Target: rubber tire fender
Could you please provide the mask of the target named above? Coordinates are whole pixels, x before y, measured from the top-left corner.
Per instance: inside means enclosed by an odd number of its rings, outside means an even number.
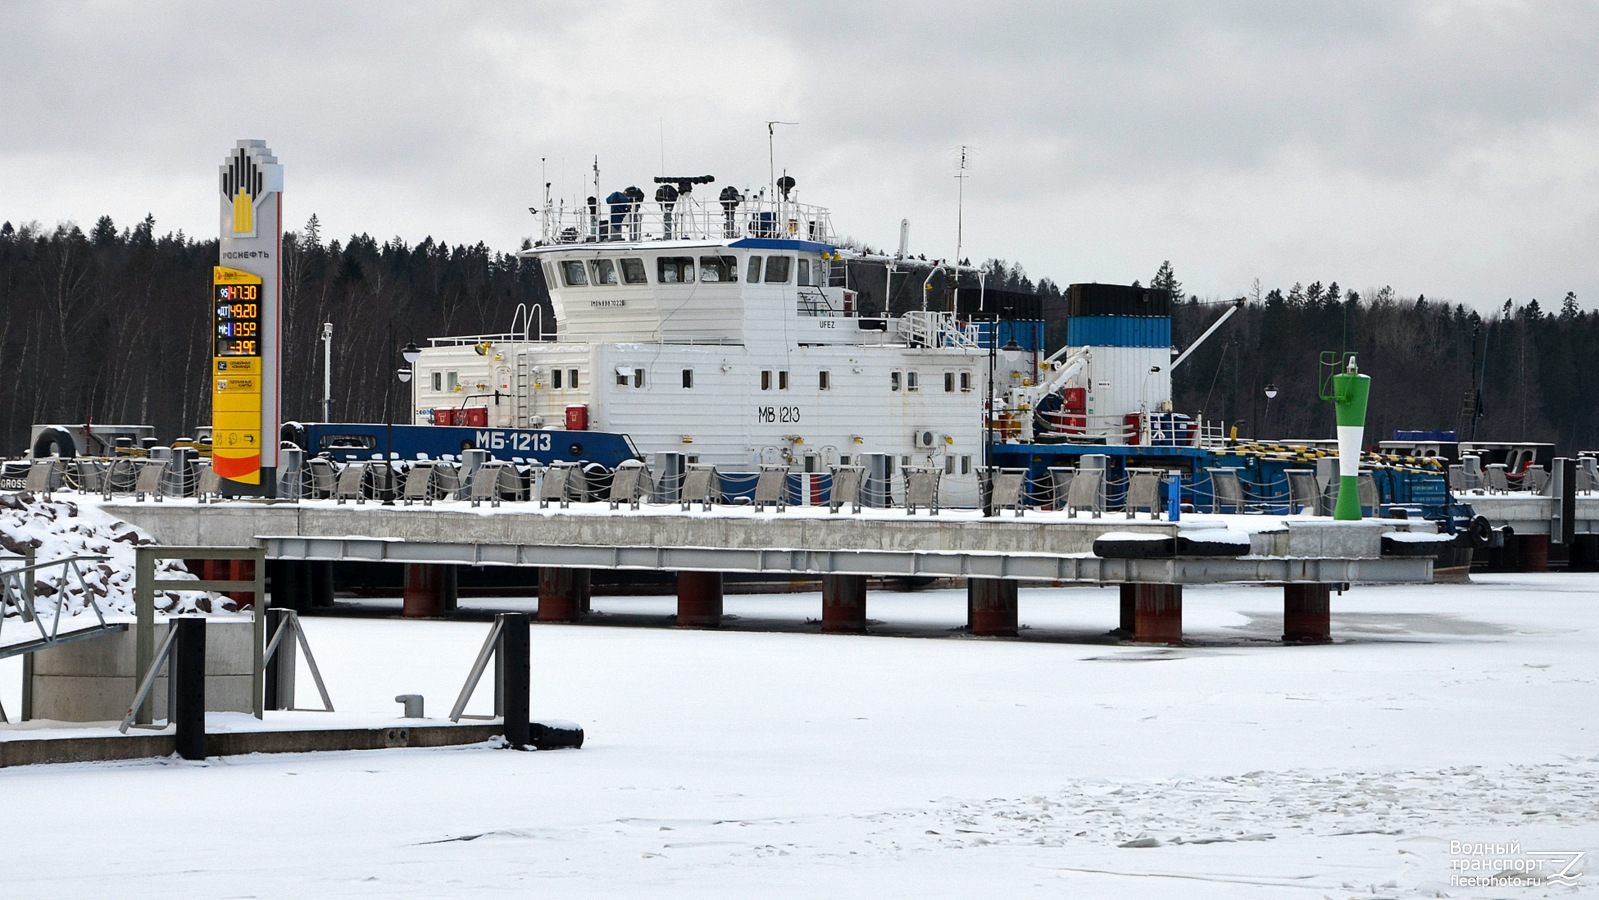
[[[1480,551],[1489,549],[1492,543],[1493,529],[1488,519],[1484,516],[1478,515],[1472,519],[1468,528],[1468,533],[1473,547]]]
[[[60,428],[50,427],[42,429],[32,448],[32,458],[37,459],[47,458],[53,455],[65,459],[75,458],[77,449],[73,437],[66,431]],[[52,447],[56,449],[54,453],[50,452]]]

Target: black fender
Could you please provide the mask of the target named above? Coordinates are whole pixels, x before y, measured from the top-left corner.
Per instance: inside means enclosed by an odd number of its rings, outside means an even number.
[[[71,435],[62,428],[48,427],[41,430],[32,448],[32,457],[38,459],[56,456],[66,459],[75,457],[77,453],[75,441]]]
[[[1491,546],[1493,535],[1493,530],[1490,522],[1485,516],[1479,515],[1472,519],[1467,529],[1473,548],[1479,551],[1487,550]]]

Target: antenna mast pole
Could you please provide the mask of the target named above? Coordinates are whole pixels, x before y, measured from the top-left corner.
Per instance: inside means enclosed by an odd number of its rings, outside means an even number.
[[[958,270],[961,260],[961,253],[963,241],[963,196],[964,180],[969,177],[966,173],[969,147],[963,144],[960,149],[960,159],[958,171],[955,177],[958,184],[957,239],[957,249],[954,261],[958,279]]]
[[[797,125],[797,122],[791,122],[772,120],[765,122],[768,128],[769,148],[769,182],[770,196],[776,197],[775,176],[775,126],[779,124],[788,125]]]

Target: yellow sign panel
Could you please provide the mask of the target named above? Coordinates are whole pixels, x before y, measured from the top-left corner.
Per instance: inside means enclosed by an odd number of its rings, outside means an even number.
[[[234,392],[213,392],[213,415],[219,412],[248,412],[259,413],[261,409],[261,396],[257,393]]]
[[[260,483],[262,452],[262,369],[259,338],[261,277],[219,265],[214,267],[213,312],[212,440],[213,469],[221,478],[252,485]]]
[[[260,360],[255,358],[232,357],[224,359],[217,359],[215,364],[217,375],[222,376],[247,375],[259,375],[261,371]]]
[[[213,412],[213,431],[260,431],[259,407],[250,410],[236,411],[217,410]]]
[[[259,285],[263,283],[261,277],[248,272],[228,267],[214,266],[214,283],[218,285],[229,284],[252,284]]]

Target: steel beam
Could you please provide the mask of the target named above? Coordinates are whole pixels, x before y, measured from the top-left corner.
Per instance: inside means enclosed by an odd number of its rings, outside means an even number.
[[[1105,559],[1086,554],[1062,555],[875,550],[756,550],[739,548],[521,545],[476,543],[406,542],[382,538],[270,536],[262,538],[268,557],[276,559],[497,565],[624,570],[663,570],[817,575],[972,577],[1102,584],[1109,583],[1211,584],[1234,583],[1309,584],[1426,582],[1431,579],[1433,560],[1424,558],[1373,559],[1258,557],[1227,558]]]

